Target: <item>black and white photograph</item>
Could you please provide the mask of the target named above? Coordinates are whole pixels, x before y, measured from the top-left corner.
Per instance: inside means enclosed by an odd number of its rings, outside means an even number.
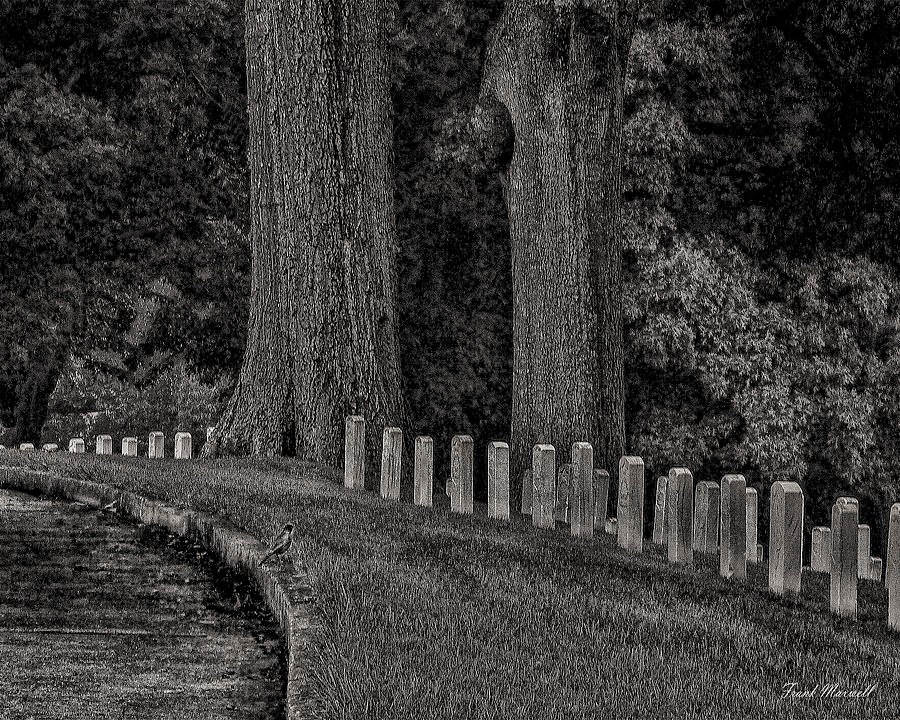
[[[896,0],[0,0],[0,720],[535,720],[900,718],[900,3]]]

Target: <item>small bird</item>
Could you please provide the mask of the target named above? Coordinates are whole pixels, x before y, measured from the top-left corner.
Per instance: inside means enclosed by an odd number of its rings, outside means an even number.
[[[283,528],[281,532],[273,541],[269,553],[261,560],[260,565],[264,564],[270,559],[274,557],[283,555],[291,547],[292,541],[293,523],[287,523]]]

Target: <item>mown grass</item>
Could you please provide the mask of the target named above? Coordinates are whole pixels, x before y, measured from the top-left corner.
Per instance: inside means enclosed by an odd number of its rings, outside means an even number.
[[[3,462],[47,466],[202,510],[218,512],[265,540],[287,520],[294,521],[299,557],[311,573],[325,630],[316,657],[311,659],[313,705],[326,718],[532,718],[536,720],[611,717],[781,717],[804,718],[897,717],[900,706],[900,635],[887,631],[884,588],[873,582],[860,582],[860,619],[846,622],[829,614],[827,576],[804,572],[802,597],[796,602],[781,601],[766,592],[766,566],[754,567],[746,584],[719,579],[712,558],[689,570],[669,566],[660,548],[652,547],[639,557],[625,556],[605,534],[591,541],[573,541],[565,530],[535,531],[518,515],[511,524],[487,520],[484,506],[476,506],[475,518],[450,515],[442,497],[434,510],[411,506],[407,489],[402,503],[383,501],[374,494],[346,492],[334,471],[286,461],[154,461],[108,457],[9,453]],[[807,689],[832,682],[853,690],[878,685],[868,699],[779,699],[789,681]]]

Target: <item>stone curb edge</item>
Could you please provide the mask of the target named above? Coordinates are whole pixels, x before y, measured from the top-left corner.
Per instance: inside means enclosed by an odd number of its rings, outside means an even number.
[[[159,526],[177,535],[194,538],[206,549],[216,554],[230,567],[252,578],[260,589],[264,600],[285,634],[287,649],[287,684],[285,707],[287,720],[301,720],[307,716],[308,672],[306,663],[315,631],[321,626],[309,605],[314,597],[308,583],[302,588],[286,580],[290,573],[273,571],[259,565],[269,548],[250,534],[237,530],[226,520],[214,515],[183,509],[108,485],[20,467],[0,467],[0,487],[53,497],[59,497],[99,509],[115,501],[119,513],[129,516],[145,524]]]

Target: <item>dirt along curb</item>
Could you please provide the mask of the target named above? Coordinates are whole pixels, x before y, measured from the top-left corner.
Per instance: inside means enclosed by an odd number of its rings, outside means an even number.
[[[252,578],[260,588],[264,601],[284,632],[287,648],[287,684],[285,706],[286,720],[300,720],[309,716],[308,691],[309,674],[307,664],[315,634],[320,625],[311,606],[314,596],[309,580],[298,567],[294,572],[259,566],[269,548],[253,536],[235,528],[225,519],[209,514],[179,508],[104,484],[72,478],[54,473],[17,467],[0,467],[0,487],[53,497],[59,497],[99,509],[113,503],[122,515],[127,515],[147,525],[156,525],[180,536],[196,539],[204,548],[218,555],[229,567]]]

